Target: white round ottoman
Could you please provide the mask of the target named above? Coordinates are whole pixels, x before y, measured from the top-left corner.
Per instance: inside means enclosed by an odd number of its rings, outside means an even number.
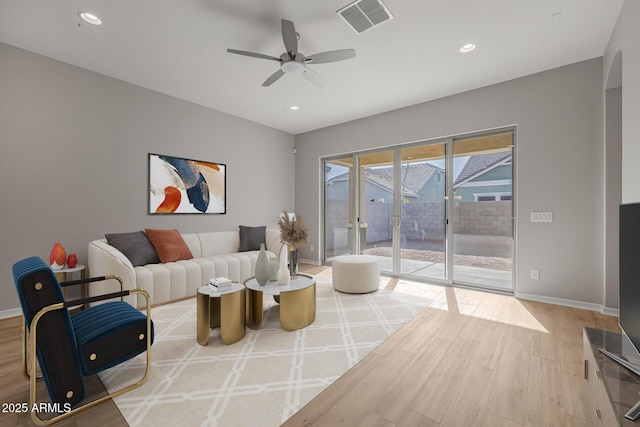
[[[376,257],[365,255],[344,255],[333,258],[332,265],[332,277],[333,287],[335,290],[347,293],[366,293],[374,291],[378,289],[380,279],[379,268]]]

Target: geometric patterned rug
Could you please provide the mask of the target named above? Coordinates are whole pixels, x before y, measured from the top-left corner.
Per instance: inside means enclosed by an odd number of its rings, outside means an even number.
[[[286,332],[279,325],[279,306],[271,299],[265,298],[265,320],[261,330],[248,329],[243,340],[231,345],[222,344],[218,329],[212,329],[208,346],[200,346],[196,341],[196,305],[195,298],[153,308],[152,317],[155,327],[155,342],[152,347],[152,368],[149,378],[143,386],[115,399],[115,402],[130,426],[278,426],[296,412],[387,338],[432,302],[425,298],[380,289],[374,293],[356,295],[334,292],[329,278],[316,278],[316,319],[311,325],[296,331]],[[139,378],[144,370],[144,354],[101,373],[100,378],[107,389],[112,390]]]

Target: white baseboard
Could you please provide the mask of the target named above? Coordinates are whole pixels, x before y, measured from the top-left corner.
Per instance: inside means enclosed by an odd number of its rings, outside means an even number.
[[[299,262],[314,265],[322,265],[322,263],[321,262],[317,260],[301,259],[300,258]]]
[[[601,311],[602,314],[618,317],[619,317],[619,309],[615,309],[606,307],[603,307]]]
[[[570,307],[594,311],[613,316],[617,316],[618,310],[607,308],[600,304],[588,303],[580,301],[558,298],[537,295],[520,293],[517,293],[513,296],[518,299],[522,299],[546,303]]]
[[[22,316],[22,310],[19,308],[15,308],[13,309],[12,309],[0,311],[0,319],[5,319],[18,316]]]

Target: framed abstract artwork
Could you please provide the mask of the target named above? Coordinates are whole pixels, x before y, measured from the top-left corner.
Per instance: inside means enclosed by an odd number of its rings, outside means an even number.
[[[226,214],[226,164],[195,160],[149,153],[148,159],[149,167],[149,214]]]

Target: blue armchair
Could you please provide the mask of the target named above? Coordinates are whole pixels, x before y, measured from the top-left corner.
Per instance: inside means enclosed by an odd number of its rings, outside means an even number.
[[[27,351],[31,356],[29,371],[30,391],[29,408],[33,408],[36,402],[37,380],[35,373],[37,360],[49,395],[57,414],[52,418],[40,418],[37,411],[31,411],[31,418],[37,425],[46,425],[66,418],[140,386],[146,381],[150,372],[150,349],[153,342],[153,324],[151,320],[149,296],[145,290],[136,289],[69,301],[65,301],[61,286],[82,284],[111,279],[118,280],[117,276],[107,276],[63,283],[59,283],[50,267],[39,257],[31,257],[18,262],[13,267],[14,280],[24,316],[25,335],[30,332],[28,343],[24,340],[23,357],[26,374]],[[85,397],[85,377],[98,373],[132,358],[146,351],[146,369],[143,377],[136,382],[90,402],[82,404]],[[71,314],[68,309],[100,301],[123,297],[138,292],[146,297],[147,305],[146,315],[122,300],[106,302]]]

